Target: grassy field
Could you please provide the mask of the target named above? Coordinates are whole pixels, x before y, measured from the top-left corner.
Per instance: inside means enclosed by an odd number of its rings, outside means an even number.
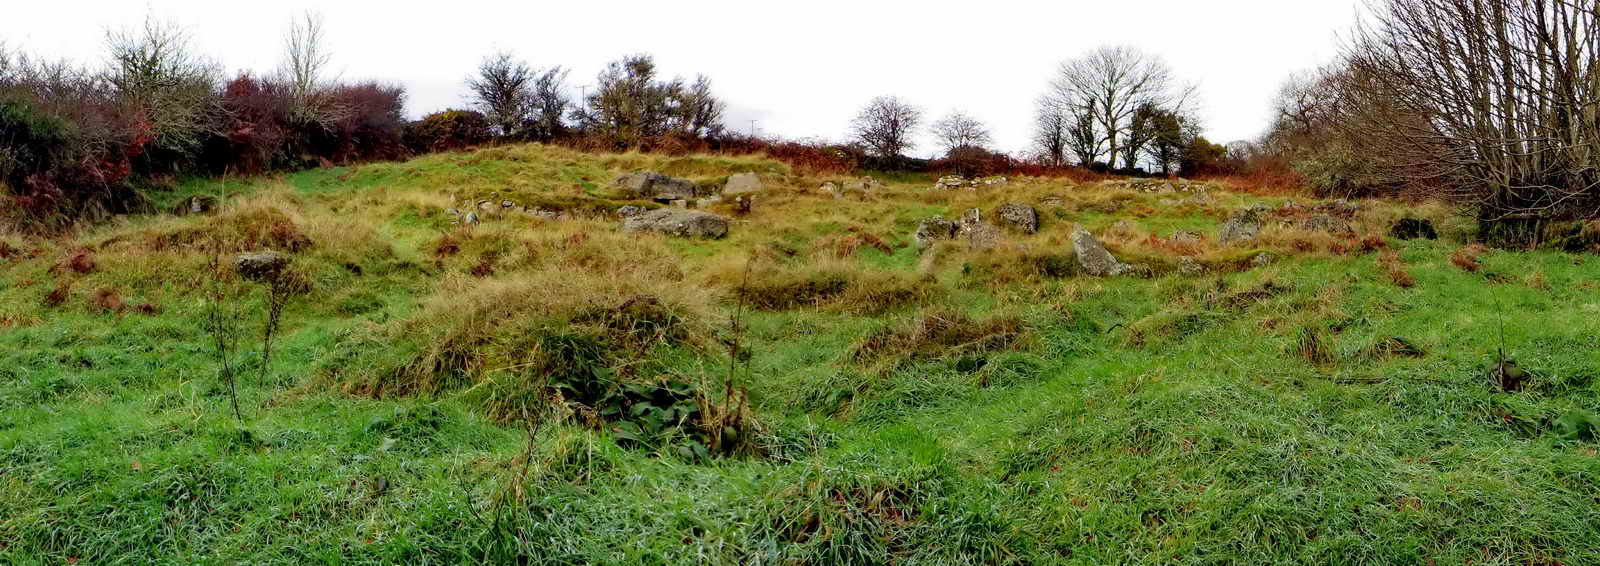
[[[1216,228],[1234,211],[1260,202],[1291,218],[1285,200],[1210,187],[1209,199],[1132,190],[1121,184],[1025,179],[977,190],[932,191],[932,179],[905,177],[837,199],[816,189],[827,181],[757,158],[590,155],[544,146],[518,146],[258,179],[187,182],[157,195],[162,210],[198,193],[224,197],[215,214],[134,216],[60,240],[0,236],[0,562],[11,564],[456,564],[1076,564],[1133,563],[1600,564],[1600,394],[1600,260],[1589,254],[1489,251],[1467,245],[1472,223],[1437,205],[1363,201],[1348,236],[1285,227],[1275,220],[1249,244],[1219,245]],[[650,169],[716,187],[731,173],[761,172],[769,187],[749,214],[736,217],[728,238],[708,242],[622,232],[619,220],[584,213],[619,205],[609,183],[617,174]],[[958,238],[921,251],[910,242],[920,220],[1008,202],[1038,207],[1039,233],[1007,232],[1000,248],[977,251]],[[261,343],[271,304],[268,287],[233,274],[233,255],[265,248],[291,253],[293,275],[269,362]],[[1100,279],[1080,272],[1069,235],[1081,223],[1141,274]],[[513,212],[462,228],[445,212],[481,198],[572,211],[559,221]],[[1532,377],[1507,391],[1487,375],[1502,347]],[[1442,237],[1400,241],[1387,231],[1403,215],[1432,219]],[[1181,274],[1179,257],[1193,257],[1207,272]]]

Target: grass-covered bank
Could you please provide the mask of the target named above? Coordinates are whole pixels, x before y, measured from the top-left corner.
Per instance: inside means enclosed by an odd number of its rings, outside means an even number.
[[[1221,245],[1216,228],[1236,210],[1264,200],[1213,186],[1207,199],[1029,178],[975,191],[934,191],[920,178],[832,195],[816,190],[824,183],[763,159],[584,154],[543,146],[517,146],[226,184],[226,199],[213,215],[133,217],[59,241],[1,236],[0,293],[0,556],[14,563],[457,563],[516,559],[530,563],[1593,563],[1600,526],[1596,372],[1600,370],[1600,262],[1585,254],[1464,250],[1469,223],[1436,207],[1364,201],[1348,236],[1271,223],[1251,242]],[[618,220],[575,212],[592,203],[620,204],[609,180],[645,169],[716,187],[733,173],[760,172],[769,187],[748,216],[713,204],[736,220],[727,238],[707,242],[621,232]],[[921,252],[911,242],[919,220],[1007,202],[1037,207],[1039,233],[1005,232],[1006,245],[986,251],[948,240]],[[259,353],[267,290],[210,262],[264,247],[289,253],[308,287],[288,300],[269,369]],[[237,319],[237,391],[245,422],[236,423],[207,326],[219,299]],[[1098,278],[1079,272],[1070,236],[1080,223],[1145,275]],[[526,214],[487,215],[477,227],[458,227],[445,210],[501,200],[576,211],[560,221]],[[1502,345],[1533,378],[1506,392],[1485,374]],[[1441,240],[1397,240],[1386,233],[1402,215],[1433,219]],[[745,348],[727,398],[730,342]],[[217,183],[195,182],[169,197],[219,192]],[[1179,257],[1192,257],[1206,272],[1185,275]],[[1265,199],[1287,221],[1301,213]]]

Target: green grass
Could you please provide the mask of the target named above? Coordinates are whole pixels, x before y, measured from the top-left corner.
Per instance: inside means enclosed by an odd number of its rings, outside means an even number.
[[[1451,265],[1459,240],[1387,242],[1416,282],[1410,289],[1391,284],[1374,253],[1293,250],[1292,233],[1257,244],[1282,258],[1269,267],[1188,277],[1050,279],[1002,270],[1019,255],[942,247],[929,262],[912,246],[833,256],[832,243],[854,226],[892,243],[907,242],[918,218],[1054,193],[1083,198],[1045,214],[1041,234],[1015,237],[1034,253],[1064,253],[1073,222],[1101,233],[1124,216],[1099,209],[1097,188],[1024,180],[988,193],[929,195],[921,176],[891,176],[881,195],[865,202],[833,200],[783,165],[751,158],[587,155],[530,145],[245,180],[187,181],[174,194],[229,192],[230,204],[219,216],[135,218],[63,240],[7,240],[41,255],[0,260],[0,559],[17,564],[444,564],[518,561],[533,564],[1307,564],[1600,564],[1600,448],[1586,423],[1600,408],[1600,260],[1554,251],[1488,253],[1478,274]],[[522,422],[496,419],[486,405],[552,323],[570,333],[590,328],[577,313],[646,293],[693,320],[684,341],[660,343],[616,370],[637,380],[666,376],[716,383],[724,377],[734,291],[752,249],[777,273],[921,278],[937,292],[866,311],[867,297],[745,313],[742,337],[752,355],[737,375],[760,427],[760,456],[683,457],[681,436],[634,444],[576,414],[544,424],[530,447]],[[495,219],[468,233],[442,220],[448,193],[602,198],[614,174],[647,168],[707,181],[742,171],[763,171],[776,186],[724,241],[692,242],[621,233],[612,220]],[[292,304],[269,372],[255,349],[265,295],[245,282],[228,281],[229,302],[246,315],[239,388],[245,423],[235,423],[203,329],[203,252],[155,245],[163,234],[220,232],[263,208],[281,209],[314,244],[294,258],[314,288]],[[850,355],[877,331],[909,328],[934,312],[1020,319],[1025,335],[1013,345],[922,350],[862,361]],[[350,378],[399,379],[379,371],[409,362],[427,337],[467,335],[484,365],[463,384],[425,395],[372,394]],[[1161,237],[1176,229],[1214,234],[1218,214],[1154,205],[1137,229]],[[1524,391],[1499,392],[1484,374],[1500,348],[1537,376]],[[484,322],[451,310],[502,283],[533,293],[479,306],[517,314]],[[1296,351],[1303,328],[1324,336],[1333,360],[1312,364]],[[1373,201],[1358,228],[1381,235],[1383,219],[1419,209]],[[159,312],[103,312],[92,304],[101,287]],[[1140,235],[1107,239],[1116,254],[1155,257]],[[91,248],[97,267],[83,275],[59,266],[78,247]],[[1418,355],[1378,355],[1374,346],[1398,336]],[[591,294],[559,295],[566,278],[596,285]],[[43,296],[70,280],[66,302],[46,307]],[[455,256],[435,252],[445,235],[460,241]],[[1225,210],[1257,199],[1223,194]],[[1422,207],[1444,226],[1463,222]],[[1241,253],[1207,248],[1202,260]],[[493,275],[466,274],[487,261]]]

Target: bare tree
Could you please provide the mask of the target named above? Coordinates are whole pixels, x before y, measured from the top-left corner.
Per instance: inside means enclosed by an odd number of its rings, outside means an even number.
[[[219,77],[217,65],[193,52],[188,32],[174,24],[147,18],[141,27],[107,32],[106,38],[111,61],[105,77],[120,103],[128,107],[130,116],[141,116],[153,149],[169,152],[181,158],[193,157],[208,135],[215,133],[221,109],[213,94]]]
[[[1047,166],[1058,167],[1066,165],[1066,159],[1068,140],[1068,131],[1070,120],[1066,111],[1055,101],[1047,96],[1042,96],[1036,102],[1035,132],[1033,140],[1034,150],[1040,161]]]
[[[1600,11],[1592,0],[1382,0],[1373,6],[1374,19],[1360,27],[1344,55],[1351,71],[1339,90],[1354,111],[1382,117],[1371,121],[1374,144],[1369,151],[1392,155],[1406,167],[1389,169],[1404,183],[1447,188],[1446,195],[1478,209],[1481,231],[1498,230],[1500,221],[1537,230],[1543,219],[1555,216],[1592,216],[1600,213],[1600,48]]]
[[[1103,152],[1105,141],[1097,128],[1098,118],[1096,101],[1091,100],[1063,102],[1068,121],[1067,128],[1067,145],[1080,165],[1088,166],[1094,163]]]
[[[534,101],[533,87],[537,79],[537,73],[524,62],[515,58],[511,53],[502,51],[485,57],[480,64],[476,74],[466,81],[473,105],[489,121],[500,137],[520,137],[525,134],[524,125],[531,111]]]
[[[957,109],[931,125],[931,129],[946,153],[959,148],[972,147],[982,148],[991,142],[991,135],[987,128],[980,121]]]
[[[1051,96],[1064,103],[1086,112],[1079,117],[1091,117],[1099,135],[1098,143],[1103,143],[1107,162],[1115,166],[1118,156],[1136,151],[1128,143],[1128,133],[1138,109],[1146,105],[1164,108],[1182,107],[1194,91],[1194,86],[1181,86],[1163,59],[1128,46],[1108,46],[1099,48],[1081,57],[1063,62],[1051,86]]]
[[[336,110],[324,94],[327,80],[325,76],[332,56],[328,48],[322,15],[308,10],[298,18],[292,19],[285,35],[283,57],[278,73],[278,80],[288,86],[291,102],[291,112],[297,120],[307,123],[330,123],[338,118]]]
[[[871,100],[858,114],[854,119],[851,127],[854,138],[867,147],[878,156],[889,159],[896,159],[916,144],[910,139],[911,134],[922,119],[922,110],[894,96],[881,96]]]

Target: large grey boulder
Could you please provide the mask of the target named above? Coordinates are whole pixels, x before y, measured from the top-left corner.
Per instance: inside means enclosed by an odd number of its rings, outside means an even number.
[[[966,238],[970,249],[979,250],[991,250],[997,248],[1003,241],[1004,235],[998,227],[983,221],[981,209],[973,208],[963,213],[957,224],[957,233]]]
[[[616,179],[613,184],[626,198],[666,200],[693,199],[702,192],[693,182],[652,172],[624,174]]]
[[[729,229],[729,219],[721,216],[701,211],[680,209],[658,209],[629,217],[624,219],[623,228],[628,231],[651,231],[677,237],[717,239],[726,235]]]
[[[737,195],[758,192],[763,190],[764,186],[759,176],[755,173],[740,173],[729,177],[722,191],[723,195]]]
[[[931,217],[921,221],[914,236],[915,245],[919,248],[925,248],[930,246],[936,241],[954,238],[958,230],[957,224],[941,217]]]
[[[235,269],[243,278],[253,281],[270,281],[276,278],[290,262],[290,256],[274,251],[264,251],[239,254],[235,259]]]
[[[1037,211],[1031,206],[1019,203],[1006,203],[998,206],[997,213],[1001,224],[1028,234],[1036,233],[1038,229],[1039,219]]]
[[[1265,223],[1266,208],[1258,206],[1242,210],[1235,213],[1226,220],[1219,231],[1218,242],[1224,245],[1251,240],[1258,236]]]
[[[1115,276],[1130,272],[1134,267],[1120,262],[1105,249],[1092,234],[1080,226],[1076,226],[1072,235],[1073,248],[1080,266],[1085,272],[1095,276]]]
[[[986,251],[998,248],[1004,241],[1004,233],[996,226],[984,223],[975,224],[962,226],[961,232],[966,237],[969,249]]]

